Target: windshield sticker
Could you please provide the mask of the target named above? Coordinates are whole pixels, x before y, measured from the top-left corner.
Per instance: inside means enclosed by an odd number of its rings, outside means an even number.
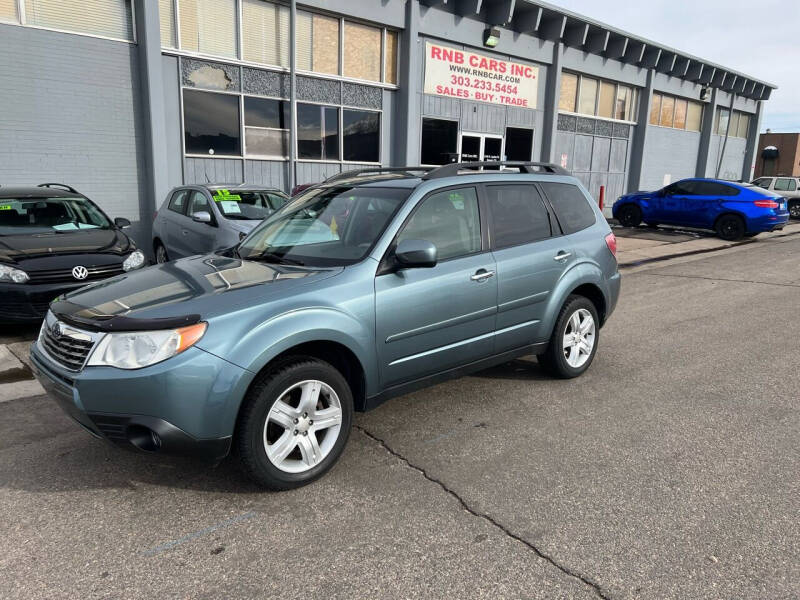
[[[237,202],[241,201],[240,195],[230,194],[229,190],[225,189],[219,189],[214,196],[214,200],[217,202]]]
[[[220,204],[222,211],[226,214],[241,214],[241,210],[239,206],[238,201],[232,200],[217,200]]]
[[[0,204],[0,210],[11,210],[14,208],[9,204]]]
[[[464,199],[461,193],[452,193],[448,196],[454,208],[458,210],[464,210],[465,206],[464,205]]]

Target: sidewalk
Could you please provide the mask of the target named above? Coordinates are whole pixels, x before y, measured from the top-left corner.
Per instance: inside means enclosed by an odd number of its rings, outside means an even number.
[[[617,238],[617,256],[620,267],[631,267],[653,261],[665,260],[674,257],[714,251],[750,243],[758,243],[763,240],[789,235],[800,234],[800,222],[792,221],[781,231],[759,235],[755,238],[749,238],[736,242],[727,242],[709,234],[685,230],[663,228],[651,229],[645,227],[627,228],[611,223],[613,232]]]

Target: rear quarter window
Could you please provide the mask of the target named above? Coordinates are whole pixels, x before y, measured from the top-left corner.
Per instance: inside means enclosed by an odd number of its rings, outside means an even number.
[[[572,184],[548,182],[541,182],[540,184],[553,207],[564,234],[570,234],[590,227],[596,223],[596,215],[594,210],[587,199],[578,187]]]

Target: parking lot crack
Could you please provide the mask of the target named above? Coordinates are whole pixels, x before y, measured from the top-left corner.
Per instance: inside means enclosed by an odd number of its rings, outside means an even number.
[[[569,577],[576,579],[590,588],[600,599],[609,600],[611,597],[604,592],[599,584],[588,577],[576,572],[560,563],[545,551],[512,531],[493,517],[471,507],[462,496],[448,486],[442,481],[431,475],[423,468],[412,463],[399,452],[390,447],[386,441],[378,437],[357,424],[355,427],[368,438],[375,442],[388,453],[399,460],[409,468],[419,473],[427,480],[437,485],[446,493],[455,499],[463,509],[475,517],[484,520],[510,538],[522,544],[528,549]]]

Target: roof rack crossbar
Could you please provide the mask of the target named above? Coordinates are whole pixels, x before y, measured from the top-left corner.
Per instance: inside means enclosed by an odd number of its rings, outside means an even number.
[[[66,190],[72,193],[78,194],[79,192],[73,187],[66,184],[54,182],[47,183],[40,183],[37,187],[57,188],[61,188]]]
[[[463,162],[447,164],[429,171],[422,178],[427,180],[455,176],[461,174],[461,170],[491,167],[517,167],[522,172],[533,174],[549,173],[555,175],[571,175],[571,173],[562,167],[553,163],[526,161],[472,161],[468,162]]]
[[[360,176],[366,174],[393,173],[402,173],[412,177],[413,172],[420,171],[429,172],[436,167],[414,166],[408,166],[406,167],[379,167],[367,168],[344,171],[331,176],[324,180],[325,183],[347,178]]]

